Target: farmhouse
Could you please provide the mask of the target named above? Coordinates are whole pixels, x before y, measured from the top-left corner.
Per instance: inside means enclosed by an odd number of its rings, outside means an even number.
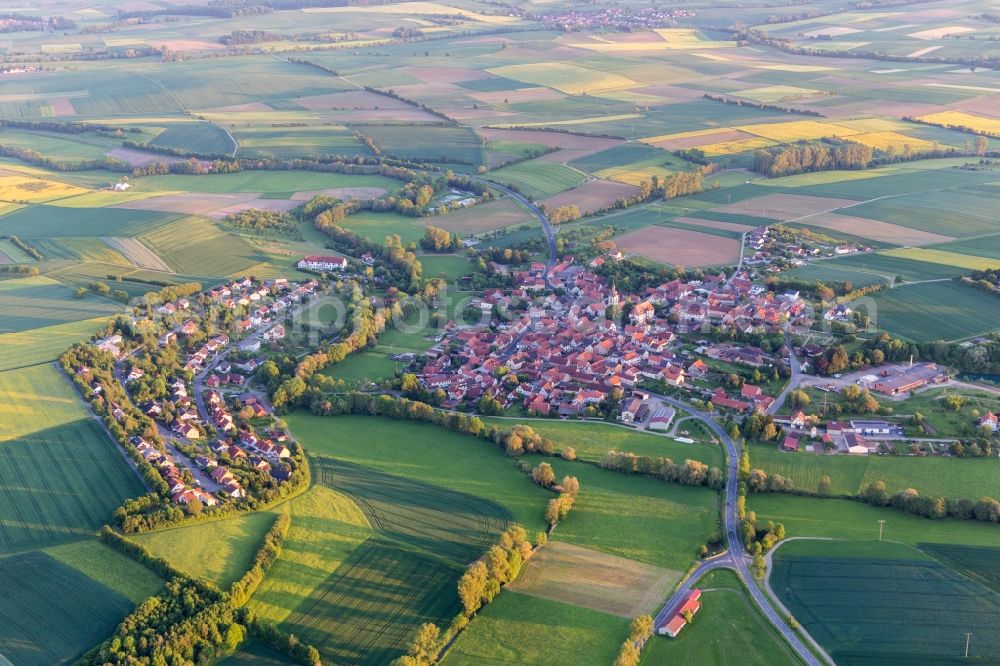
[[[658,628],[658,633],[673,638],[677,636],[687,623],[684,617],[687,612],[693,615],[697,613],[701,606],[700,602],[701,590],[694,588],[690,593],[682,606],[676,611],[668,622]]]
[[[1000,417],[992,413],[988,413],[980,418],[979,422],[980,426],[987,426],[994,432],[1000,431]]]
[[[346,258],[340,257],[312,255],[308,255],[298,262],[297,267],[301,269],[305,269],[319,271],[341,271],[347,268],[348,263]]]

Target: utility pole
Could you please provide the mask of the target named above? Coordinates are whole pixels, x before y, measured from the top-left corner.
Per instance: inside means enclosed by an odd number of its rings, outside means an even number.
[[[881,542],[883,538],[883,531],[885,520],[878,520],[879,526],[879,541]]]
[[[969,653],[969,649],[970,639],[972,634],[969,632],[965,633],[966,638],[965,649],[964,657],[968,659]]]

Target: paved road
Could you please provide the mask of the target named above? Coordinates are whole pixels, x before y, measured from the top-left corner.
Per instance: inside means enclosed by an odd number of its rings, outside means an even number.
[[[802,377],[801,365],[798,360],[794,352],[793,342],[790,334],[786,330],[785,335],[785,345],[788,349],[791,375],[788,383],[782,392],[778,395],[773,403],[768,408],[766,413],[772,415],[776,414],[783,406],[789,393],[798,387]]]
[[[693,583],[705,572],[719,568],[733,569],[743,582],[750,595],[761,611],[782,635],[804,662],[810,666],[823,666],[823,664],[801,640],[795,630],[791,629],[775,609],[771,602],[755,582],[748,566],[749,559],[739,530],[740,520],[737,514],[739,448],[720,425],[706,413],[694,409],[688,404],[667,396],[651,394],[666,403],[688,412],[707,426],[723,443],[726,449],[728,470],[725,490],[724,527],[729,550],[725,554],[703,561],[698,568],[668,601],[663,610],[657,615],[657,619],[669,617],[684,601]],[[812,645],[825,655],[812,638],[805,634]]]
[[[491,180],[480,178],[476,179],[503,192],[514,199],[523,206],[529,209],[540,222],[547,241],[549,256],[543,275],[546,287],[552,288],[549,275],[552,268],[556,263],[558,258],[555,240],[555,233],[549,220],[539,207],[520,194]]]

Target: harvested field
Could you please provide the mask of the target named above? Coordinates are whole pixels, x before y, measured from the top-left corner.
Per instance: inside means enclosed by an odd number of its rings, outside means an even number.
[[[415,222],[439,227],[462,234],[476,234],[518,224],[530,222],[533,218],[510,198],[504,198],[499,200],[451,212],[443,215],[424,218],[417,218]]]
[[[37,178],[21,175],[8,175],[3,171],[4,175],[0,175],[0,201],[19,203],[27,203],[44,202],[76,195],[86,193],[86,189],[57,181]]]
[[[754,138],[716,143],[709,144],[698,147],[705,155],[710,157],[735,154],[769,147],[776,144],[772,140],[758,137]]]
[[[746,125],[735,128],[751,134],[783,143],[804,140],[814,140],[826,137],[844,137],[862,133],[863,131],[833,124],[810,120],[797,120],[784,122],[763,124]]]
[[[412,105],[392,97],[363,90],[353,90],[351,91],[339,92],[303,97],[295,99],[295,103],[311,111],[341,109],[414,109]]]
[[[871,219],[833,213],[820,213],[807,217],[808,225],[826,228],[830,230],[877,241],[903,245],[923,245],[944,242],[952,238],[943,235],[916,229],[912,229],[893,224]]]
[[[672,587],[680,578],[682,573],[558,541],[553,541],[539,551],[526,563],[521,575],[510,587],[519,592],[629,618],[652,612],[660,605]]]
[[[559,132],[549,132],[536,130],[503,129],[491,128],[481,128],[477,132],[488,141],[510,141],[514,142],[538,144],[570,150],[602,150],[622,144],[622,140],[599,137],[577,135]]]
[[[699,130],[674,134],[656,136],[642,139],[643,142],[665,150],[684,150],[710,144],[754,139],[754,135],[735,129],[722,128],[718,129]]]
[[[216,219],[222,219],[228,215],[250,210],[263,210],[273,212],[287,212],[298,206],[300,202],[289,199],[270,199],[259,198],[240,203],[214,210],[208,213],[207,216]]]
[[[144,166],[154,163],[174,163],[185,161],[183,158],[153,153],[149,153],[134,149],[121,147],[123,148],[114,148],[106,153],[107,156],[127,163],[132,166]]]
[[[936,28],[928,29],[908,34],[907,36],[915,39],[924,40],[938,40],[950,36],[962,34],[970,32],[975,32],[975,28],[960,26],[945,26]]]
[[[686,267],[697,267],[733,264],[739,259],[740,245],[739,240],[688,230],[651,225],[615,238],[615,242],[620,250],[642,256],[668,264]]]
[[[901,150],[908,146],[916,152],[930,150],[935,146],[932,142],[890,131],[872,132],[849,136],[848,141],[862,144],[878,150],[885,151],[892,149]]]
[[[167,272],[171,272],[170,267],[158,256],[138,239],[123,237],[103,237],[102,240],[129,260],[133,265],[146,269]]]
[[[787,221],[797,220],[804,217],[832,211],[856,203],[852,200],[791,194],[772,194],[710,209],[718,212],[751,215],[758,217]]]
[[[249,202],[259,198],[261,193],[233,193],[229,194],[213,193],[184,193],[160,196],[118,204],[116,207],[134,210],[161,211],[189,215],[206,215],[218,210]]]
[[[1000,120],[957,111],[945,111],[922,116],[917,120],[947,127],[966,127],[975,131],[989,134],[1000,135]]]
[[[690,217],[678,217],[673,219],[673,222],[679,222],[709,228],[740,232],[741,233],[753,229],[752,225],[743,224],[714,220],[708,220]]]
[[[541,202],[550,210],[556,207],[574,205],[578,207],[582,213],[592,212],[611,206],[617,198],[634,196],[640,188],[628,184],[610,181],[594,180],[585,183],[576,188],[545,199]]]
[[[467,96],[486,104],[495,105],[553,101],[565,99],[565,94],[547,87],[534,87],[500,91],[491,91],[468,93]]]
[[[307,201],[315,196],[323,195],[343,200],[369,200],[377,198],[386,194],[385,188],[371,187],[339,187],[316,190],[312,190],[297,192],[291,196],[291,200],[297,202]]]
[[[76,110],[72,103],[68,97],[49,98],[49,105],[54,116],[71,116],[76,115]]]
[[[502,66],[488,69],[493,74],[537,85],[547,86],[571,95],[637,87],[639,83],[626,77],[611,73],[586,68],[563,62],[554,61]]]

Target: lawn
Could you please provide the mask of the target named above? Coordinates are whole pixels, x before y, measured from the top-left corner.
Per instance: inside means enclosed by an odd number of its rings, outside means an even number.
[[[973,634],[968,655],[982,664],[1000,659],[1000,639],[992,629],[1000,622],[1000,597],[985,587],[964,577],[941,563],[904,551],[901,545],[875,543],[883,548],[857,547],[853,544],[826,544],[822,553],[814,544],[800,550],[796,541],[780,547],[775,553],[770,582],[777,595],[813,638],[823,645],[837,663],[864,663],[939,662],[962,657],[967,631]]]
[[[499,447],[483,441],[429,424],[363,416],[319,417],[298,411],[287,418],[290,427],[310,454],[327,456],[369,467],[390,474],[402,476],[493,501],[504,507],[532,534],[544,528],[543,513],[551,494],[532,483],[528,477],[517,470]]]
[[[166,558],[176,567],[187,574],[207,580],[225,590],[251,567],[255,555],[264,536],[274,523],[274,515],[270,513],[252,513],[224,520],[139,534],[132,537],[157,555]]]
[[[765,522],[769,520],[784,523],[788,536],[799,537],[822,537],[840,539],[874,539],[878,537],[880,520],[885,520],[884,538],[912,545],[930,543],[961,544],[990,547],[1000,547],[1000,531],[993,525],[971,521],[947,520],[936,521],[910,515],[894,509],[876,507],[853,501],[776,495],[753,495],[749,497],[748,507],[756,512],[758,520]]]
[[[122,311],[124,307],[92,293],[81,299],[75,298],[71,289],[43,275],[0,281],[0,312],[4,313],[0,321],[0,334],[14,333],[62,323],[89,319]]]
[[[705,488],[684,486],[646,477],[605,470],[585,463],[552,460],[557,480],[568,474],[577,477],[581,488],[575,506],[567,518],[560,523],[553,537],[558,540],[681,572],[685,571],[695,559],[697,548],[706,541],[717,525],[717,492]],[[535,458],[525,457],[530,462],[536,465]]]
[[[574,448],[578,459],[597,462],[610,450],[634,452],[638,455],[671,458],[674,462],[681,463],[687,459],[698,460],[712,466],[722,467],[723,455],[719,447],[706,444],[685,444],[676,442],[671,438],[626,427],[596,422],[582,422],[536,419],[523,421],[544,437],[551,439],[557,452],[569,447]],[[519,421],[485,417],[486,422],[508,428]],[[677,418],[683,418],[682,412]]]
[[[159,591],[163,584],[162,579],[141,564],[94,539],[89,539],[47,548],[43,551],[51,557],[124,596],[136,605]]]
[[[780,664],[800,664],[799,660],[776,631],[771,623],[763,617],[734,573],[728,570],[708,572],[696,585],[702,590],[702,607],[691,624],[676,639],[654,636],[643,650],[640,664],[651,666],[666,664],[711,664],[719,666],[774,666]]]
[[[96,318],[36,328],[10,333],[0,334],[0,372],[12,369],[25,367],[54,360],[73,344],[87,339],[95,332],[112,320],[111,315]]]
[[[459,255],[422,255],[417,258],[422,266],[424,279],[443,277],[450,282],[454,282],[464,275],[468,275],[474,271],[474,267],[466,256]]]
[[[0,655],[20,666],[49,666],[73,661],[76,656],[106,637],[134,606],[132,601],[110,588],[97,582],[69,566],[39,551],[0,558],[0,586],[4,591],[4,603],[0,605]]]
[[[481,611],[461,635],[442,662],[446,666],[479,666],[509,664],[543,665],[556,663],[604,666],[614,661],[621,643],[627,637],[629,620],[588,609],[507,590]]]
[[[823,475],[829,475],[832,483],[831,492],[835,494],[857,494],[873,481],[883,480],[889,492],[894,493],[907,488],[916,488],[923,496],[977,499],[984,495],[1000,497],[1000,461],[989,458],[970,458],[894,456],[860,456],[815,454],[806,452],[790,453],[778,451],[774,445],[751,445],[751,466],[790,478],[796,488],[811,492],[816,490]]]
[[[995,296],[955,282],[936,282],[905,286],[875,294],[872,298],[877,309],[869,313],[874,325],[902,338],[919,342],[939,340],[956,341],[1000,330],[1000,310],[997,306]]]
[[[531,199],[541,199],[573,188],[583,182],[585,176],[576,170],[555,162],[533,161],[524,162],[495,171],[491,172],[490,177],[497,182],[510,186]]]

